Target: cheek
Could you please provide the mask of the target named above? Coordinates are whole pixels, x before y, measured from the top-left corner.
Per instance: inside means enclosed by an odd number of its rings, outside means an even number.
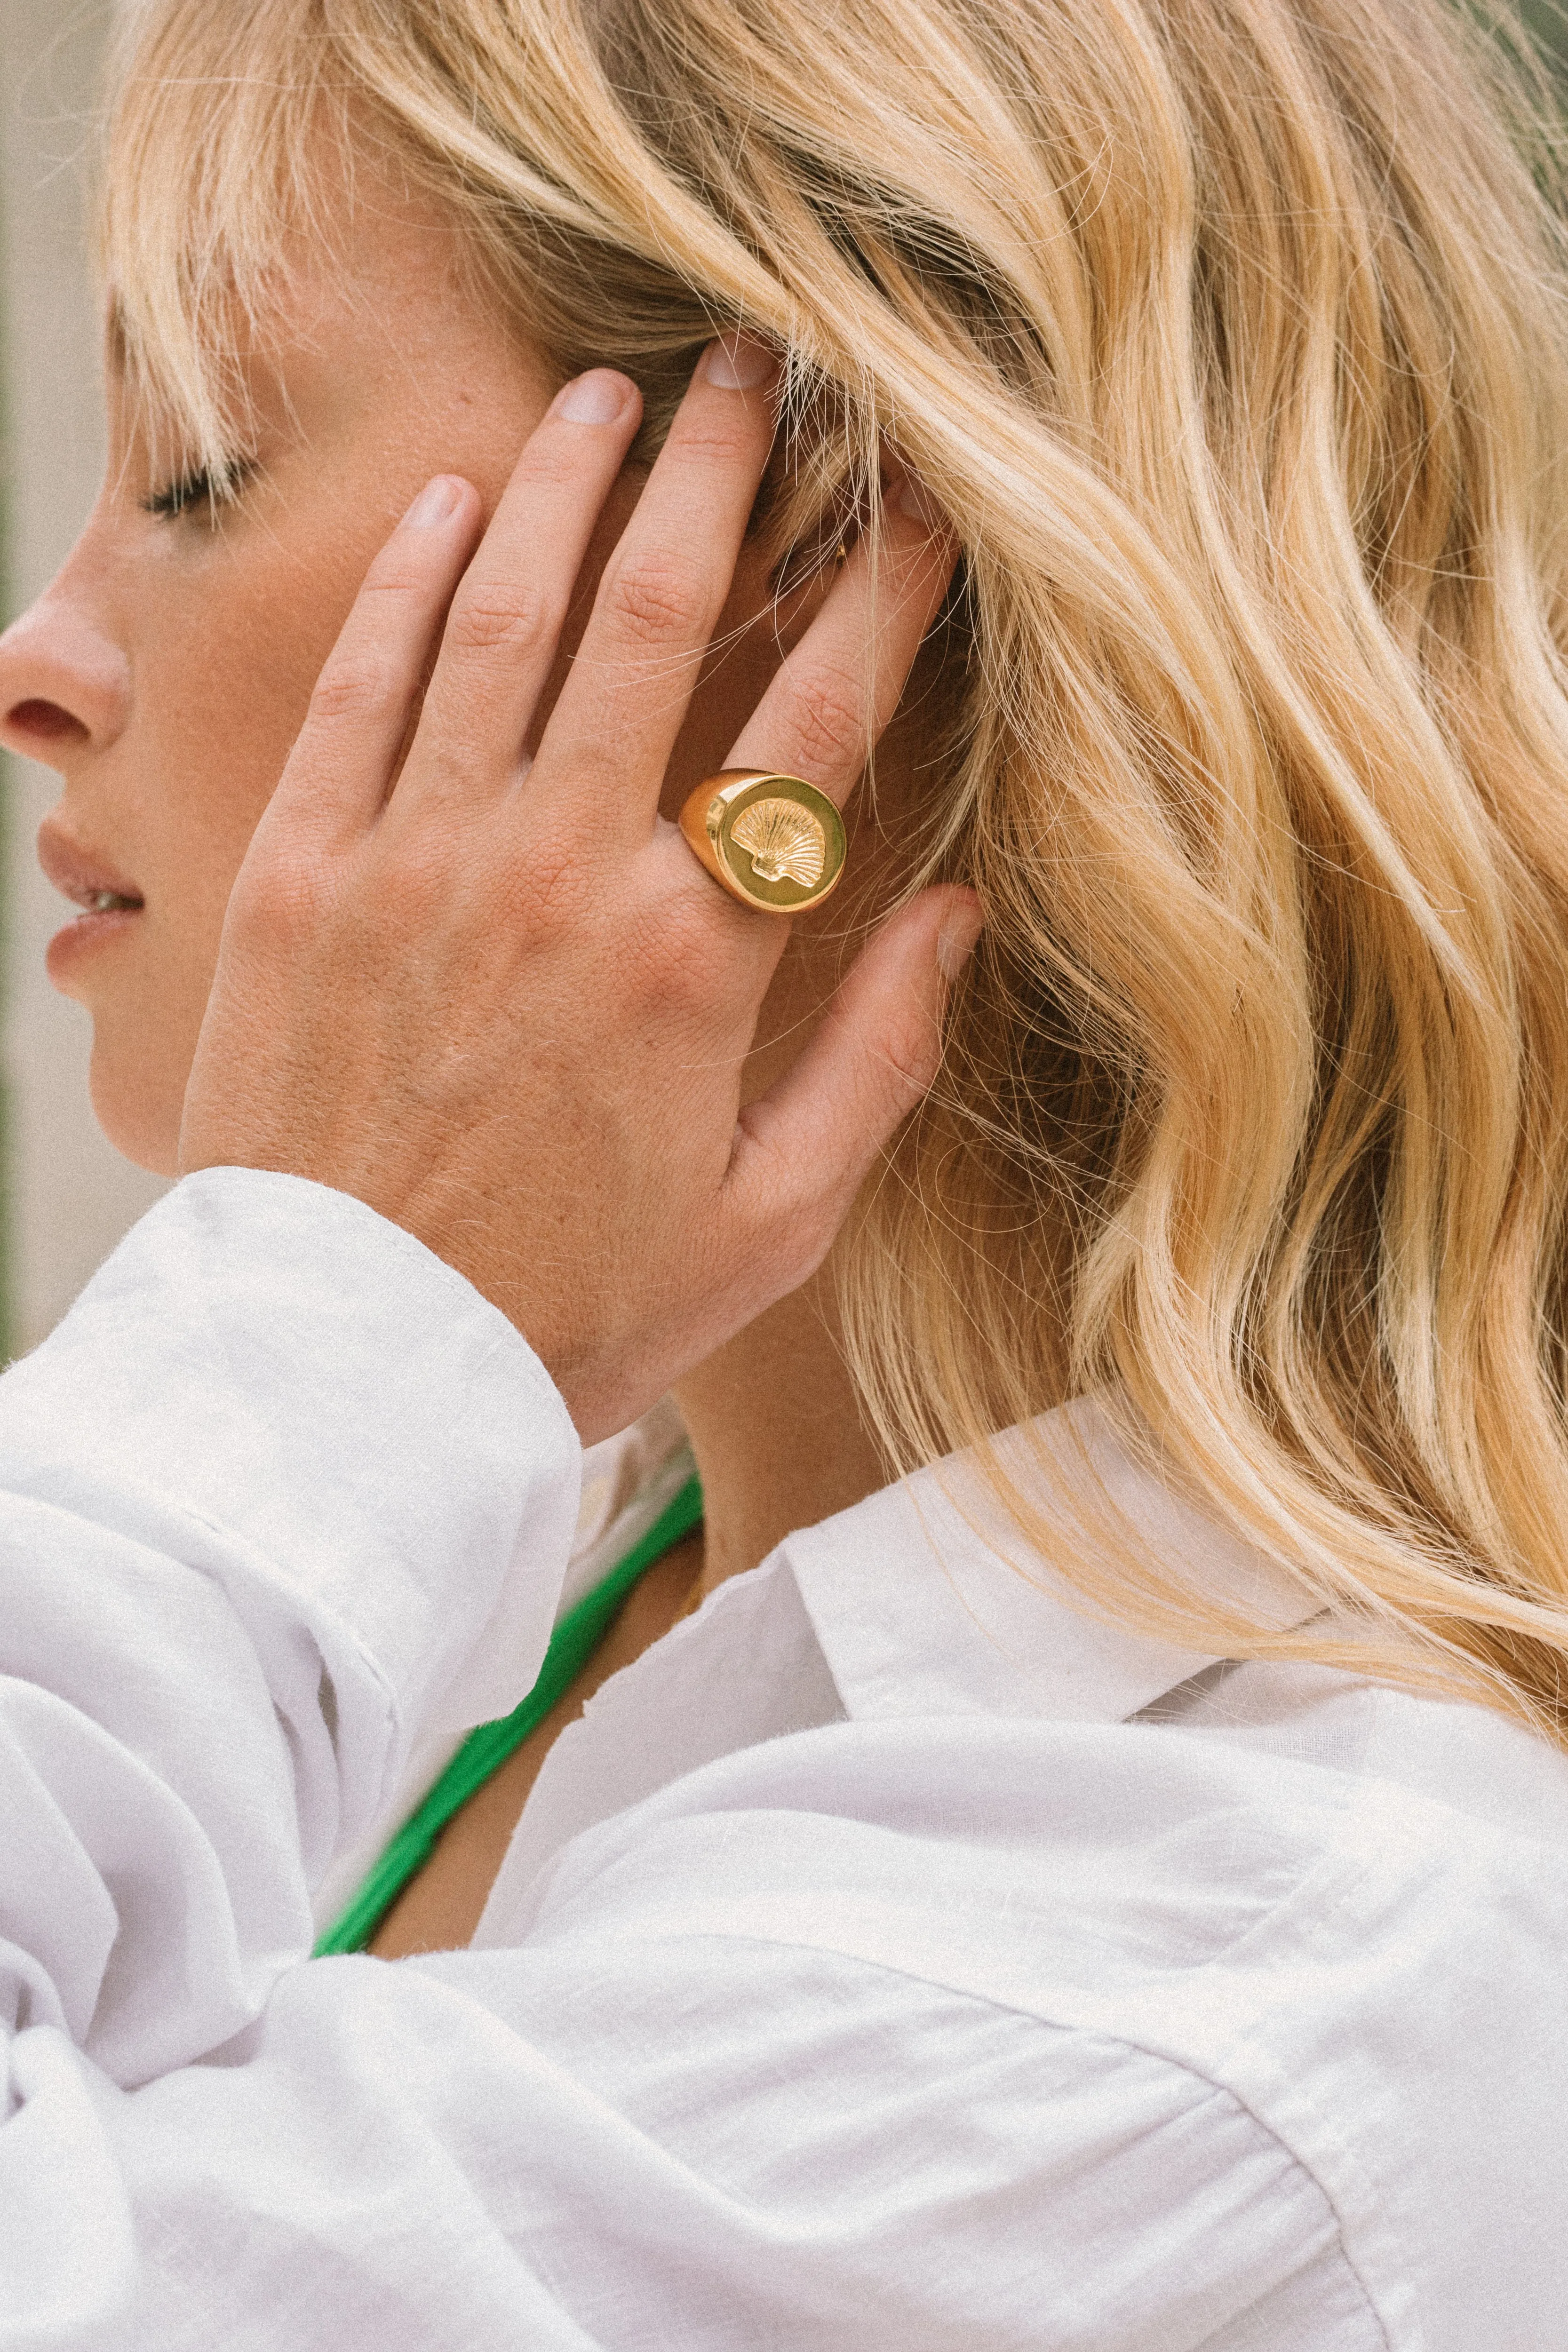
[[[286,554],[253,526],[227,550],[196,564],[174,565],[147,588],[143,625],[133,633],[134,713],[132,728],[106,756],[89,829],[142,888],[146,905],[129,933],[89,962],[68,983],[94,1016],[93,1099],[100,1124],[120,1150],[157,1172],[173,1173],[185,1081],[209,992],[228,897],[255,828],[277,784],[304,717],[314,683],[380,538],[323,530],[316,546],[293,539]]]
[[[137,703],[146,727],[142,811],[151,854],[188,926],[209,934],[212,949],[236,874],[300,731],[315,681],[342,624],[380,536],[371,535],[363,548],[344,532],[323,533],[321,546],[291,544],[286,556],[263,545],[259,528],[251,527],[231,558],[163,608],[156,639],[138,664]]]

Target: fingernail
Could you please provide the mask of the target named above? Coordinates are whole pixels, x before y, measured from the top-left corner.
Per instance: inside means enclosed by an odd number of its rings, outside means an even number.
[[[436,527],[454,515],[462,500],[465,485],[457,478],[439,476],[428,482],[413,501],[403,519],[403,528],[426,530]]]
[[[622,414],[632,388],[628,379],[615,370],[596,368],[568,383],[557,396],[552,409],[558,418],[585,425],[605,425],[615,422]]]
[[[936,945],[937,961],[944,982],[951,985],[958,977],[972,955],[984,926],[984,916],[978,906],[971,905],[956,908],[945,917],[939,928]]]
[[[759,387],[778,371],[779,360],[775,347],[749,335],[735,332],[721,337],[708,347],[698,371],[710,385],[721,389],[746,391]]]
[[[947,518],[942,509],[919,477],[911,472],[906,471],[892,503],[896,511],[934,531],[946,526]]]

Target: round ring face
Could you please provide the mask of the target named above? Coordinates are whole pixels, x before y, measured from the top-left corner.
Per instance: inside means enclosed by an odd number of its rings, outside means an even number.
[[[715,862],[727,887],[746,903],[767,912],[793,913],[821,903],[841,877],[846,856],[846,832],[837,809],[824,793],[798,778],[769,773],[731,783],[721,779],[705,812],[705,832]]]

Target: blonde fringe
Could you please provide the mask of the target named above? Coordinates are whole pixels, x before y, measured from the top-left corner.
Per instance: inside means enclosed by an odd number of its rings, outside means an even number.
[[[1225,1654],[1313,1656],[1499,1706],[1568,1745],[1568,1433],[1564,1414],[1564,1203],[1568,1202],[1568,711],[1563,672],[1568,310],[1550,116],[1521,36],[1417,0],[146,0],[126,30],[104,174],[104,247],[127,367],[192,462],[232,462],[246,430],[238,344],[286,275],[291,238],[326,236],[318,159],[374,147],[448,212],[484,281],[563,368],[618,363],[646,387],[651,446],[712,326],[743,319],[789,349],[790,468],[769,527],[784,545],[863,499],[886,436],[962,523],[963,576],[942,636],[921,868],[973,881],[988,913],[983,950],[953,1013],[943,1082],[864,1204],[847,1272],[846,1324],[869,1410],[897,1463],[935,1458],[1088,1390],[1333,1615],[1285,1636],[1249,1626],[1009,1487],[1019,1528],[1093,1605]]]

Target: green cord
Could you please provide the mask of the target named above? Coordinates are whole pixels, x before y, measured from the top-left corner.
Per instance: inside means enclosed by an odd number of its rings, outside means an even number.
[[[314,1957],[363,1951],[392,1905],[429,1857],[443,1828],[549,1713],[588,1663],[616,1611],[640,1577],[702,1520],[702,1495],[695,1476],[682,1487],[638,1543],[557,1623],[533,1688],[512,1713],[471,1731],[429,1791],[389,1843],[336,1921],[320,1937]]]

